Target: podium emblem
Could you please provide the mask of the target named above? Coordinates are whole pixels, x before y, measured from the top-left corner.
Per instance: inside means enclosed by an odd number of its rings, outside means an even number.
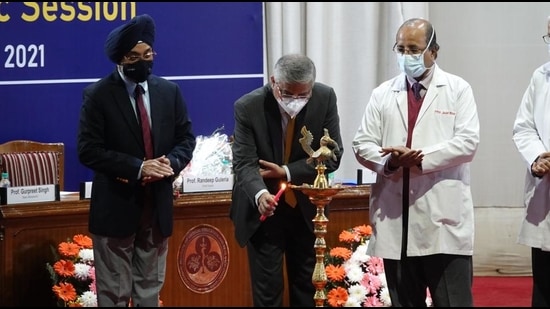
[[[194,227],[189,230],[184,237],[180,246],[177,259],[179,275],[184,284],[192,291],[202,294],[210,292],[216,289],[226,276],[229,265],[229,253],[227,241],[223,235],[216,227],[206,224],[202,224]]]

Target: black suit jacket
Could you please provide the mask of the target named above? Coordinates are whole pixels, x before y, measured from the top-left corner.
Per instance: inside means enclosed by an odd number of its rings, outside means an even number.
[[[262,189],[266,189],[274,195],[279,189],[281,183],[287,179],[264,179],[260,176],[258,159],[261,159],[283,165],[282,135],[281,114],[270,85],[265,85],[237,99],[234,105],[235,129],[232,147],[235,178],[230,209],[230,215],[235,227],[235,236],[240,245],[244,247],[250,238],[261,224],[260,217],[255,201],[255,195]],[[326,174],[335,171],[339,166],[343,150],[340,130],[336,96],[333,88],[321,83],[315,83],[310,100],[296,117],[294,136],[288,166],[294,185],[313,184],[317,174],[314,163],[309,164],[305,161],[310,157],[303,149],[298,140],[302,137],[301,130],[304,125],[313,134],[313,141],[310,146],[316,151],[320,146],[320,139],[324,134],[324,128],[328,129],[330,135],[339,145],[340,151],[337,155],[337,162],[330,159],[326,161]],[[298,203],[296,207],[300,208],[306,222],[313,232],[313,225],[312,220],[316,213],[316,207],[310,202],[308,197],[299,191],[295,190]],[[284,197],[278,203],[284,202]]]
[[[144,187],[137,178],[145,153],[141,129],[123,80],[115,68],[111,74],[84,89],[78,133],[77,149],[80,162],[94,171],[89,220],[89,231],[94,234],[111,237],[125,237],[135,233],[141,217],[143,207]],[[176,176],[190,162],[196,143],[186,105],[182,97],[179,85],[151,74],[148,79],[148,86],[151,109],[153,146],[155,158],[163,155],[167,155]],[[171,235],[173,230],[173,178],[166,178],[149,184],[153,193],[154,206],[162,235],[166,237]]]

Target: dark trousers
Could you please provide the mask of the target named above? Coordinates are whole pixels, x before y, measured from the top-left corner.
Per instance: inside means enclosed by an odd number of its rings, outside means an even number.
[[[532,268],[533,281],[532,302],[532,307],[550,307],[550,252],[542,250],[538,248],[531,248]]]
[[[471,256],[440,254],[426,256],[414,257],[404,257],[400,260],[384,259],[385,272],[390,296],[393,307],[426,307],[426,291],[428,287],[434,307],[473,307],[472,285],[473,281],[473,268]]]
[[[306,223],[305,219],[298,208],[293,208],[279,201],[275,215],[268,218],[259,228],[247,245],[248,256],[251,279],[253,302],[254,307],[283,307],[284,283],[284,263],[286,259],[286,273],[288,282],[289,298],[290,307],[314,307],[315,288],[312,282],[313,271],[316,263],[314,246],[315,236]]]

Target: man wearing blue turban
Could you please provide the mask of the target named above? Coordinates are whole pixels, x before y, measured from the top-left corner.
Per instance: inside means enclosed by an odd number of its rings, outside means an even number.
[[[168,242],[168,238],[173,233],[173,178],[191,161],[196,142],[186,104],[177,84],[152,74],[154,53],[155,23],[149,15],[140,15],[110,32],[105,43],[105,54],[116,66],[113,72],[84,89],[78,133],[77,149],[80,162],[94,171],[89,217],[89,231],[92,235],[98,306],[126,306],[153,307],[159,306],[159,293],[164,284]]]

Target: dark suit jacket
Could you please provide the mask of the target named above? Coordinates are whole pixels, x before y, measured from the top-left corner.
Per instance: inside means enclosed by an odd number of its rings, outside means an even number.
[[[111,74],[84,89],[79,125],[77,149],[80,162],[94,171],[89,220],[89,231],[94,234],[110,237],[125,237],[135,233],[141,217],[143,205],[144,188],[137,177],[145,154],[144,146],[140,127],[123,80],[115,69]],[[148,79],[152,124],[152,136],[154,147],[154,157],[167,155],[176,176],[189,163],[196,143],[188,113],[178,85],[162,78],[152,75]],[[153,193],[153,201],[161,232],[164,237],[171,236],[173,229],[173,178],[167,178],[149,184]]]
[[[235,179],[230,210],[230,215],[235,227],[235,236],[240,245],[244,247],[260,225],[260,216],[255,201],[255,195],[263,188],[274,194],[279,190],[280,184],[287,179],[261,179],[258,160],[262,159],[282,165],[283,161],[281,114],[270,85],[266,85],[240,97],[234,104],[235,127],[234,136],[234,141],[232,145]],[[317,174],[315,163],[307,164],[306,159],[310,157],[303,149],[298,140],[302,137],[301,130],[304,125],[313,134],[313,141],[310,146],[316,151],[320,146],[320,139],[324,134],[323,128],[328,129],[330,136],[338,143],[340,151],[337,155],[338,160],[334,161],[330,159],[325,162],[327,168],[325,174],[335,171],[339,166],[343,150],[340,130],[336,96],[332,87],[319,83],[315,83],[311,98],[301,112],[297,115],[293,142],[288,166],[294,185],[313,184]],[[316,213],[316,207],[310,202],[308,197],[299,191],[295,190],[298,203],[306,222],[313,232],[313,225],[312,220]]]

